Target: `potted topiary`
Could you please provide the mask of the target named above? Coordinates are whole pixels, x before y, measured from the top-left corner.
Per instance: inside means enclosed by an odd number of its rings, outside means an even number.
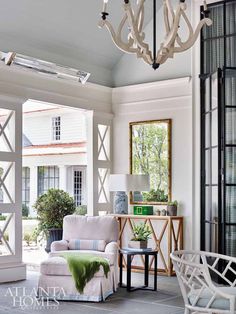
[[[151,234],[152,234],[151,228],[146,224],[145,223],[141,223],[136,225],[133,227],[133,238],[129,242],[129,246],[130,248],[141,249],[146,249],[147,247],[148,239],[149,239]]]
[[[34,206],[37,212],[37,217],[39,221],[37,232],[38,234],[43,233],[46,237],[47,241],[46,252],[50,252],[50,248],[52,241],[62,240],[62,234],[63,218],[67,215],[74,214],[76,207],[73,198],[66,192],[62,190],[56,189],[49,189],[46,193],[40,196],[37,200]]]
[[[172,202],[168,202],[167,207],[167,215],[170,216],[177,216],[177,211],[178,203],[176,200]]]

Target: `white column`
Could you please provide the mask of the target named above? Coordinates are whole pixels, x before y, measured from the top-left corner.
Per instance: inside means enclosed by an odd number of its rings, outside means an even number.
[[[68,192],[67,187],[67,166],[62,165],[64,166],[59,166],[59,187],[60,189],[65,191]]]
[[[34,217],[37,215],[33,207],[38,197],[38,167],[36,166],[31,166],[30,169],[30,211],[29,215]]]
[[[112,123],[113,115],[111,114],[95,112],[88,112],[87,115],[87,202],[88,214],[93,216],[98,215],[98,210],[102,210],[111,211],[111,202],[105,202],[103,203],[99,202],[99,170],[103,169],[108,170],[108,174],[112,167],[112,144],[110,139],[109,144],[110,157],[109,160],[99,160],[98,152],[99,150],[99,140],[98,127],[101,123],[101,125],[109,126],[109,135],[112,139]],[[108,179],[109,173],[106,178]]]
[[[11,120],[8,125],[9,128],[8,139],[11,143],[12,149],[8,149],[8,151],[1,151],[2,147],[0,147],[0,162],[7,162],[9,166],[11,163],[14,165],[11,169],[7,181],[9,178],[7,189],[10,194],[12,199],[10,204],[4,202],[0,204],[0,212],[8,215],[8,219],[5,223],[9,223],[8,227],[9,241],[9,251],[7,255],[0,255],[0,282],[6,282],[26,279],[26,268],[22,261],[22,105],[26,100],[0,95],[0,109],[6,109],[13,113]]]

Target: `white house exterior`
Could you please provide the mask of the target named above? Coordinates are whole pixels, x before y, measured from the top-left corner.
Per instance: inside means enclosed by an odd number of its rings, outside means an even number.
[[[28,101],[24,104],[23,123],[23,165],[22,188],[22,203],[29,207],[31,216],[35,216],[33,205],[38,197],[44,193],[50,188],[58,188],[68,192],[75,200],[77,206],[86,204],[86,178],[87,156],[86,121],[86,116],[82,111],[66,107],[44,104],[32,101]]]

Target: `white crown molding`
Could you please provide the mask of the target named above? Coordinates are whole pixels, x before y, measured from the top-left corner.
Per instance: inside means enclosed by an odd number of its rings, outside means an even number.
[[[56,102],[61,105],[68,105],[81,108],[81,109],[92,110],[111,113],[112,95],[111,88],[91,83],[88,83],[84,85],[74,82],[70,82],[41,75],[28,71],[16,68],[12,68],[2,64],[0,66],[0,94],[8,95],[25,101],[29,99],[55,103]]]
[[[184,109],[187,107],[191,107],[192,103],[192,82],[190,77],[183,78],[150,83],[117,88],[113,89],[112,95],[113,111],[115,114],[125,114],[152,112],[167,110],[174,110]]]
[[[120,105],[126,105],[138,104],[139,102],[146,103],[162,99],[169,98],[167,99],[189,96],[191,96],[192,89],[191,86],[191,77],[186,77],[184,78],[174,79],[136,85],[128,86],[124,87],[114,88],[112,92],[112,100],[113,106]]]

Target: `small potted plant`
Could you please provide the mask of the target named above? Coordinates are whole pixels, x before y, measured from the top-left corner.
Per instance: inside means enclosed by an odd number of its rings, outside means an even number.
[[[148,239],[149,239],[151,234],[152,234],[151,228],[146,224],[145,223],[141,223],[136,225],[133,227],[133,237],[129,243],[129,247],[137,249],[146,249],[147,247]]]
[[[168,202],[167,207],[167,215],[170,216],[177,216],[177,213],[178,201],[174,200],[176,201],[170,202]]]
[[[47,241],[46,252],[50,252],[50,248],[52,241],[62,240],[62,234],[63,218],[67,215],[73,214],[75,212],[76,208],[73,198],[66,192],[62,190],[56,189],[49,189],[46,193],[40,196],[37,200],[34,206],[37,212],[37,217],[39,221],[37,232],[39,234],[45,234]]]

